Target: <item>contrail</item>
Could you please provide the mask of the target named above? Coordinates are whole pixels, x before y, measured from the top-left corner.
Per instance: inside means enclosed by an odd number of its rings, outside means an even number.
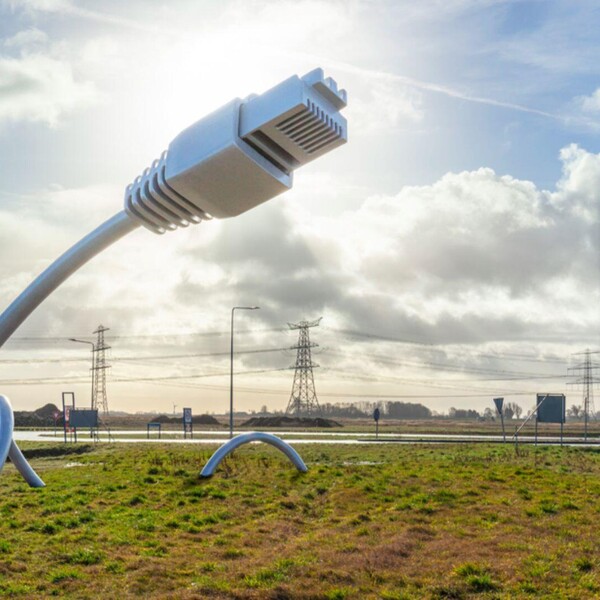
[[[357,66],[346,62],[328,59],[324,57],[302,53],[292,53],[298,56],[325,64],[340,71],[365,77],[403,84],[409,87],[440,94],[453,98],[470,102],[478,103],[541,116],[555,120],[565,121],[563,117],[538,109],[515,103],[501,101],[490,98],[468,94],[447,86],[417,79],[403,75]]]

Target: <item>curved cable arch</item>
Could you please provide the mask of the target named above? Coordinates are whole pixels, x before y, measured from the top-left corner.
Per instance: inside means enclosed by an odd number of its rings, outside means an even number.
[[[212,476],[220,462],[229,454],[241,445],[255,441],[261,441],[269,444],[275,447],[285,454],[300,472],[307,472],[308,468],[298,453],[287,443],[273,434],[262,432],[249,432],[235,437],[220,447],[211,457],[200,473],[200,477],[208,477]]]
[[[45,484],[29,464],[18,447],[12,439],[14,424],[14,417],[11,404],[6,396],[0,395],[0,471],[1,471],[8,457],[29,485],[36,488],[45,487]]]

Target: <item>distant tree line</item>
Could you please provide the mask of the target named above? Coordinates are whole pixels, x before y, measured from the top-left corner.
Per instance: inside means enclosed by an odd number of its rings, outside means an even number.
[[[389,418],[398,419],[429,419],[433,417],[431,410],[422,404],[416,403],[394,402],[386,402],[384,405],[384,415]]]
[[[321,404],[321,408],[323,416],[329,418],[371,418],[376,407],[380,409],[382,416],[392,419],[428,419],[433,417],[431,410],[422,404],[391,401],[383,402],[379,403],[362,401],[353,403],[341,403],[335,404],[329,403]]]
[[[490,407],[486,407],[482,413],[473,409],[459,409],[451,407],[448,414],[448,418],[460,420],[467,419],[476,419],[493,420],[499,416],[496,410]],[[513,402],[509,402],[503,404],[503,414],[505,419],[508,420],[515,418],[519,419],[523,411],[520,405]]]
[[[478,419],[482,417],[479,412],[473,409],[459,409],[452,407],[449,409],[448,418],[451,419],[456,419],[460,420],[471,419]]]
[[[372,411],[368,413],[356,404],[352,403],[342,403],[338,404],[326,403],[320,405],[322,414],[325,418],[363,418],[372,416]]]
[[[488,406],[481,412],[474,409],[467,409],[451,407],[447,415],[436,413],[420,403],[394,401],[374,402],[364,401],[331,404],[330,403],[320,404],[323,416],[329,418],[354,418],[358,419],[371,418],[376,407],[380,409],[382,418],[397,419],[420,419],[443,418],[460,420],[469,419],[478,419],[493,420],[498,417],[496,410]],[[504,418],[508,420],[521,418],[523,408],[514,402],[508,402],[503,405]]]

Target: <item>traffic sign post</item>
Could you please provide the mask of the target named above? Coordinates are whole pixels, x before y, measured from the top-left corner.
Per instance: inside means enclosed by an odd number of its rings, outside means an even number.
[[[376,439],[378,439],[378,427],[380,416],[380,409],[377,407],[376,407],[373,413],[373,417],[375,421],[376,427]]]
[[[506,440],[506,437],[504,421],[503,414],[503,404],[504,400],[503,396],[498,398],[494,398],[493,400],[495,404],[498,413],[501,419],[502,430],[503,434],[503,441],[505,444]]]
[[[58,418],[59,418],[61,413],[57,410],[53,412],[54,426],[54,437],[56,437],[57,433],[57,424]]]
[[[192,409],[190,408],[183,408],[183,423],[184,439],[186,439],[189,431],[190,434],[190,438],[194,439],[193,438],[193,430]]]
[[[63,419],[63,423],[64,443],[67,444],[67,433],[69,432],[74,433],[70,426],[70,414],[71,410],[75,409],[75,394],[72,392],[62,392]],[[72,405],[66,405],[66,399],[67,395],[71,397]],[[75,432],[75,442],[77,441]]]
[[[158,433],[158,439],[161,439],[162,424],[158,422],[151,422],[147,423],[147,439],[150,439],[150,432],[153,431],[157,431]]]

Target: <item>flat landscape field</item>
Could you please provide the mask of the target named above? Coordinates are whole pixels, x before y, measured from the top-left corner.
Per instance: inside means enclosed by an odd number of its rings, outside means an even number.
[[[323,443],[298,446],[310,472],[301,475],[277,450],[265,445],[244,445],[223,462],[212,479],[202,480],[197,474],[217,446],[116,444],[68,445],[25,443],[23,447],[48,487],[31,490],[8,464],[0,476],[0,595],[39,598],[55,596],[73,598],[304,598],[309,599],[498,598],[600,598],[600,452],[595,449],[546,447],[487,445],[368,445],[336,446]]]

